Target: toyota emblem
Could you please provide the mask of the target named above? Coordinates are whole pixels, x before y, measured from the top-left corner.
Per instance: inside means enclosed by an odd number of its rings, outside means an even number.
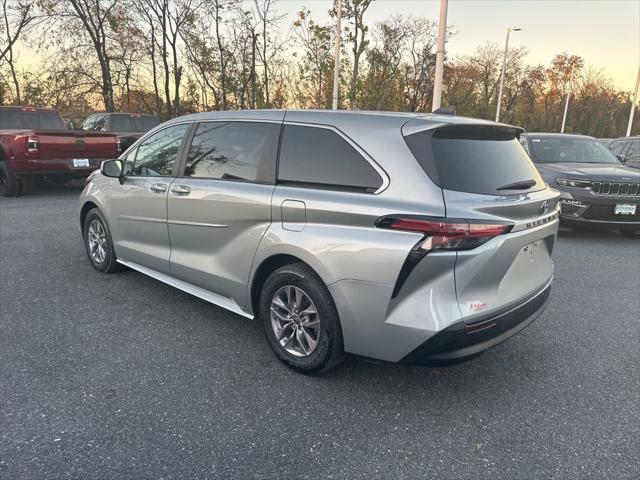
[[[548,212],[550,207],[550,203],[549,200],[546,200],[540,205],[539,210],[539,214],[542,215]]]

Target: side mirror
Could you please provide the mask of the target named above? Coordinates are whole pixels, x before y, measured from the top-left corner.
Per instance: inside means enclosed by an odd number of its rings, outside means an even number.
[[[111,178],[119,178],[121,185],[124,180],[123,165],[122,161],[118,159],[114,159],[112,160],[106,160],[102,162],[100,168],[100,172],[105,176]]]
[[[616,156],[621,163],[625,163],[626,161],[626,159],[625,155],[619,154],[616,155]]]

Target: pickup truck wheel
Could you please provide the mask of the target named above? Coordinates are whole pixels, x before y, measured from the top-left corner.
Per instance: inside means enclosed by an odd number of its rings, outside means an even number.
[[[20,195],[20,179],[16,177],[10,169],[6,161],[0,161],[0,194],[5,197],[11,197]]]
[[[99,271],[106,273],[111,273],[120,270],[121,266],[117,262],[112,240],[107,224],[99,210],[95,208],[89,211],[85,219],[83,227],[83,232],[86,252],[93,266]]]
[[[30,194],[34,192],[35,190],[36,185],[37,181],[37,178],[33,176],[24,176],[21,181],[21,186],[20,193],[23,194]]]

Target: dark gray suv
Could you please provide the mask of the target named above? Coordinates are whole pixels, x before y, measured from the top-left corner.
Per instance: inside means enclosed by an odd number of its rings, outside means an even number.
[[[558,229],[558,193],[545,184],[518,141],[520,128],[473,119],[434,115],[315,111],[239,111],[198,114],[174,119],[149,132],[118,160],[106,162],[92,176],[80,197],[80,220],[88,256],[96,270],[111,272],[124,265],[246,317],[260,317],[273,352],[288,365],[305,372],[323,371],[339,362],[346,352],[387,361],[420,364],[445,364],[471,358],[522,330],[542,312],[548,300],[553,274],[552,253]]]
[[[640,171],[627,167],[596,139],[590,136],[549,133],[528,133],[521,136],[521,141],[547,183],[561,192],[561,221],[565,224],[575,226],[584,226],[609,229],[618,229],[626,236],[636,237],[640,231]]]
[[[624,137],[612,140],[608,142],[607,146],[625,166],[632,168],[639,169],[640,171],[640,136],[635,136],[631,137]]]

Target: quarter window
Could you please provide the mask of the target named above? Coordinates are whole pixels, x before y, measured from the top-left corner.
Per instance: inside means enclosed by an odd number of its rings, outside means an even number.
[[[106,122],[106,115],[99,115],[95,117],[95,122],[93,125],[91,129],[97,131],[103,131],[105,130]]]
[[[96,120],[96,116],[89,116],[84,122],[82,125],[81,129],[84,130],[92,130]]]
[[[630,147],[626,153],[626,160],[629,161],[633,161],[637,162],[640,158],[640,141],[634,141],[630,143]]]
[[[189,124],[180,124],[160,130],[141,142],[131,163],[127,162],[125,173],[131,176],[172,176],[174,167],[184,136],[190,126]],[[129,160],[129,154],[126,159]]]
[[[275,175],[275,162],[280,125],[267,123],[235,122],[207,122],[199,124],[190,146],[184,175],[189,177],[231,180],[273,182]]]
[[[348,142],[336,132],[327,128],[290,125],[285,125],[280,153],[278,171],[278,177],[280,181],[293,183],[361,190],[374,192],[383,184],[382,178],[367,160]]]
[[[610,145],[609,144],[609,148],[615,155],[622,154],[625,149],[626,151],[627,143],[625,142],[617,142]]]

